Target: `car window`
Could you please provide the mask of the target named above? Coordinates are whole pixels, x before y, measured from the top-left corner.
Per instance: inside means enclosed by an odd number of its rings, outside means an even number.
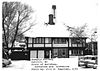
[[[92,60],[96,60],[96,58],[94,57],[92,57]]]
[[[91,59],[91,57],[85,57],[85,59]]]

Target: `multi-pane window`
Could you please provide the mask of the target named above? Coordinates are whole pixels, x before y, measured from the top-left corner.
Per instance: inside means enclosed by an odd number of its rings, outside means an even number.
[[[78,53],[78,50],[72,50],[71,56],[72,55],[76,55],[77,57]]]
[[[34,38],[34,43],[44,43],[44,38],[40,37],[36,38]]]
[[[83,39],[80,38],[78,39],[77,40],[78,47],[82,47]]]
[[[84,38],[83,40],[83,47],[87,46],[84,44],[86,43]]]
[[[73,38],[72,40],[71,38],[72,47],[81,47],[85,46],[85,44],[84,39],[80,38]]]
[[[56,57],[58,56],[58,49],[53,49],[53,56]]]
[[[32,38],[29,38],[28,41],[28,43],[32,43]]]
[[[69,51],[69,55],[75,56],[74,55],[76,56],[79,55],[83,55],[83,51],[81,50],[73,50],[75,49]]]
[[[77,47],[77,44],[73,43],[75,44],[72,44],[72,47]]]
[[[28,47],[32,47],[32,38],[28,38]]]
[[[56,58],[56,57],[60,58],[64,58],[68,57],[68,49],[64,48],[55,48],[57,49],[53,49],[53,57]]]
[[[72,48],[73,47],[77,47],[77,43],[76,39],[71,39]]]
[[[32,44],[28,44],[28,47],[32,47]]]
[[[78,44],[78,47],[82,47],[82,44]]]
[[[45,38],[45,43],[51,43],[51,38]]]
[[[54,38],[54,43],[57,44],[66,44],[66,39],[62,38],[56,38],[55,40]]]
[[[66,56],[66,49],[62,49],[62,56]]]

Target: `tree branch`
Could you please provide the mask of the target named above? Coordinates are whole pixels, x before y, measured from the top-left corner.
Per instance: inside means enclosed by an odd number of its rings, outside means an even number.
[[[18,19],[16,29],[15,34],[13,39],[11,48],[12,48],[16,39],[17,34],[18,30],[18,27],[20,23],[19,24],[20,12],[18,10]]]
[[[24,33],[31,29],[34,25],[37,25],[35,24],[33,25],[32,25],[27,29],[18,35],[16,36],[19,36]]]

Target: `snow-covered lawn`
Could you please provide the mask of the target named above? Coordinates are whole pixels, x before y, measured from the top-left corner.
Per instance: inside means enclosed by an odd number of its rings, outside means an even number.
[[[20,71],[25,71],[31,69],[29,68],[31,64],[31,62],[30,61],[24,60],[15,60],[17,61],[12,61],[12,64],[6,67],[4,67],[3,66],[2,71],[17,71],[15,70]]]

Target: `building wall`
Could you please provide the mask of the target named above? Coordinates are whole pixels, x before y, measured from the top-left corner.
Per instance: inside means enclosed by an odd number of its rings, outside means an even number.
[[[49,57],[53,58],[57,58],[55,57],[62,58],[68,58],[70,54],[70,56],[75,56],[84,55],[84,50],[86,47],[86,38],[78,38],[72,37],[74,38],[70,37],[39,37],[33,38],[27,37],[26,39],[27,43],[26,41],[27,47],[27,49],[31,50],[30,51],[30,57],[36,58],[34,57],[39,58],[49,58],[47,57],[51,58]],[[50,54],[48,55],[50,56],[47,55],[46,57],[46,53]]]

